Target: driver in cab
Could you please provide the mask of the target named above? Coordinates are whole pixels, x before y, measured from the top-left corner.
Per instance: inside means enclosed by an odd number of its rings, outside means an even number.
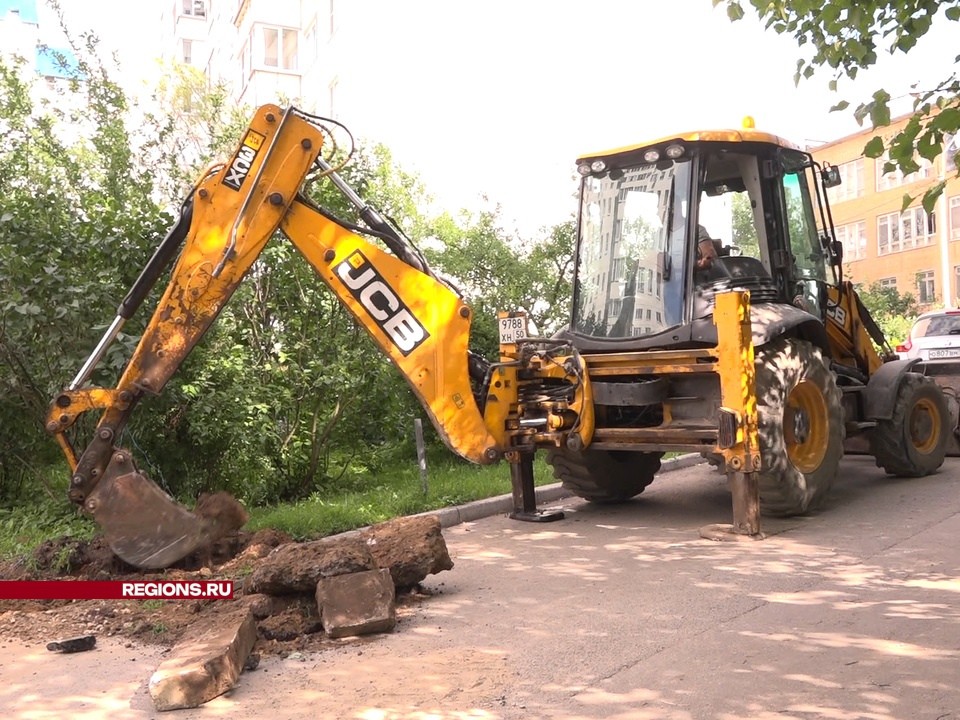
[[[708,270],[713,266],[715,259],[719,256],[721,247],[721,241],[711,237],[703,225],[698,225],[698,237],[697,252],[696,269],[702,271]]]

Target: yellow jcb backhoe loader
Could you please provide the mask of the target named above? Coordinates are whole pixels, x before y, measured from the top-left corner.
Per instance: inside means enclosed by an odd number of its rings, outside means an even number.
[[[323,157],[324,120],[293,108],[264,106],[257,112],[230,161],[205,175],[183,204],[179,220],[163,241],[118,310],[116,318],[70,385],[52,403],[46,427],[60,442],[72,470],[69,496],[99,523],[116,555],[140,567],[166,567],[212,539],[209,522],[176,503],[138,470],[129,452],[114,445],[142,396],[159,393],[212,323],[276,230],[289,239],[403,374],[449,448],[476,464],[509,461],[516,519],[548,522],[561,514],[537,510],[532,473],[533,452],[544,449],[556,475],[574,494],[599,503],[633,498],[654,480],[664,451],[698,451],[718,464],[731,481],[735,535],[760,536],[758,505],[775,514],[799,514],[820,503],[837,473],[846,435],[865,434],[881,468],[896,475],[919,476],[940,468],[953,426],[942,392],[916,365],[879,355],[871,339],[888,349],[850,285],[840,280],[841,248],[834,238],[824,189],[837,175],[818,166],[809,154],[774,136],[749,129],[693,133],[583,157],[573,306],[568,329],[552,338],[529,338],[520,312],[500,315],[501,356],[491,361],[469,352],[471,309],[454,287],[434,273],[413,244],[347,186]],[[88,387],[89,377],[121,329],[174,259],[170,282],[115,388]],[[308,176],[328,177],[357,208],[365,226],[357,227],[312,204],[302,192]],[[78,457],[66,435],[81,413],[102,411],[93,438]],[[732,233],[707,256],[699,240],[711,227]]]

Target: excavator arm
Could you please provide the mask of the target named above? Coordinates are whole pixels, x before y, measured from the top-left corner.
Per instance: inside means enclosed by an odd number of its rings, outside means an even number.
[[[489,421],[475,399],[471,382],[490,376],[486,364],[470,355],[468,345],[472,312],[455,290],[429,270],[424,260],[406,240],[348,188],[320,156],[325,131],[310,116],[290,107],[264,106],[256,113],[236,152],[225,166],[204,176],[184,203],[179,220],[161,244],[119,309],[116,318],[72,383],[52,403],[46,426],[62,447],[72,472],[68,496],[96,519],[114,552],[129,563],[148,568],[165,567],[214,539],[215,525],[175,502],[137,469],[129,452],[115,445],[140,398],[160,392],[215,320],[277,229],[288,238],[404,375],[442,437],[455,452],[478,464],[500,459],[510,444],[502,420],[511,398],[502,396],[485,404]],[[90,387],[86,384],[104,353],[178,252],[169,283],[115,388]],[[385,242],[389,253],[311,204],[301,192],[309,173],[318,168],[343,190],[373,234]],[[66,434],[81,415],[92,410],[102,411],[92,440],[78,455]]]

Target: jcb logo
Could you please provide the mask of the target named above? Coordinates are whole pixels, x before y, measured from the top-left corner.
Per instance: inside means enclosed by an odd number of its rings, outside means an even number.
[[[840,326],[845,326],[846,322],[846,313],[845,309],[838,305],[828,307],[827,311],[827,315],[835,320]]]
[[[337,266],[336,273],[354,296],[405,357],[429,337],[427,332],[365,256],[359,251],[355,251]]]
[[[264,135],[249,130],[241,146],[229,167],[223,180],[223,184],[235,190],[239,191],[253,164],[264,139]]]

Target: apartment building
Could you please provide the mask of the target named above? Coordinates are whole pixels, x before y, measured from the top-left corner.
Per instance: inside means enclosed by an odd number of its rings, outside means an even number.
[[[0,0],[0,55],[6,62],[21,61],[27,73],[45,80],[45,86],[51,89],[74,73],[77,65],[76,58],[72,51],[66,47],[52,12],[36,0]],[[40,85],[41,93],[44,85]]]
[[[338,44],[338,27],[350,8],[346,0],[159,0],[161,8],[162,59],[185,63],[201,70],[212,84],[222,84],[227,87],[232,98],[240,104],[255,107],[268,102],[290,102],[306,109],[335,117],[339,111],[341,62]]]
[[[838,237],[844,248],[844,272],[852,281],[866,285],[876,282],[915,296],[923,308],[956,307],[960,304],[960,184],[954,159],[957,149],[956,138],[949,139],[941,156],[933,163],[919,158],[919,170],[905,176],[900,171],[884,172],[885,157],[874,160],[863,156],[863,146],[878,132],[868,129],[820,146],[812,150],[815,159],[838,166],[843,182],[828,192]],[[943,180],[947,181],[945,189],[932,213],[925,212],[921,204],[922,195],[928,188]],[[882,131],[882,137],[889,138],[906,125],[909,115],[903,115]],[[914,198],[906,210],[901,210],[905,193]]]

